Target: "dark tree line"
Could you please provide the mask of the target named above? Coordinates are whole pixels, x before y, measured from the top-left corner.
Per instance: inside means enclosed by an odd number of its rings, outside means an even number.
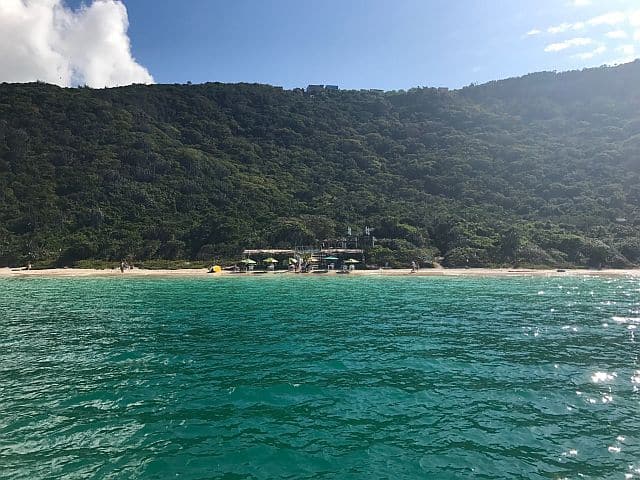
[[[621,66],[558,74],[549,72],[446,92],[425,88],[391,92],[367,91],[339,91],[309,96],[264,85],[226,84],[134,86],[104,90],[64,89],[44,84],[0,84],[0,267],[30,261],[45,265],[69,265],[85,259],[220,259],[236,257],[244,247],[306,245],[370,225],[379,242],[367,255],[371,263],[397,265],[437,258],[449,266],[526,265],[626,266],[640,263],[640,62]]]

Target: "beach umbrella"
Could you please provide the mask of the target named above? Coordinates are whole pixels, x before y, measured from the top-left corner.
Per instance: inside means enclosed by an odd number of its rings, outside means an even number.
[[[257,262],[249,258],[239,261],[242,263],[246,265],[253,265],[257,264]]]
[[[279,263],[277,262],[279,261],[272,257],[270,257],[268,258],[263,260],[264,263],[271,263],[269,264]]]
[[[337,261],[340,259],[337,257],[333,256],[329,256],[324,258],[325,261]]]
[[[346,264],[356,264],[361,263],[358,260],[351,258],[343,262]]]

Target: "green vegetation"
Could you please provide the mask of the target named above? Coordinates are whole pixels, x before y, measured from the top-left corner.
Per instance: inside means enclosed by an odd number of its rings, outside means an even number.
[[[44,84],[0,84],[0,266],[13,266],[30,260],[36,265],[71,265],[81,261],[115,261],[127,257],[153,265],[169,261],[212,262],[236,257],[243,248],[294,246],[343,235],[350,225],[356,233],[369,224],[379,242],[366,256],[372,264],[405,265],[415,258],[426,264],[441,256],[444,266],[532,265],[625,266],[640,264],[640,61],[627,65],[559,74],[543,73],[445,92],[427,88],[396,92],[362,91],[329,92],[313,96],[262,85],[226,84],[134,86],[101,90],[60,88]]]

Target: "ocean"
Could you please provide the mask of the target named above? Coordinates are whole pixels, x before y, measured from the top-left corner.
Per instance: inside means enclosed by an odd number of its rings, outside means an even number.
[[[553,277],[481,278],[266,275],[254,278],[54,278],[0,279],[0,478],[15,479],[165,479],[370,478],[487,479],[640,478],[640,331],[640,282],[638,278]]]

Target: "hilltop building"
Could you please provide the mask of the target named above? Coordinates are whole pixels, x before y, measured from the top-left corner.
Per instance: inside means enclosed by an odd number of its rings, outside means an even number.
[[[312,94],[321,93],[327,91],[337,91],[339,90],[339,86],[335,85],[323,85],[309,84],[306,90],[307,95],[308,94]]]
[[[323,92],[325,88],[324,85],[315,85],[311,84],[307,86],[306,92],[309,94],[319,93]]]

